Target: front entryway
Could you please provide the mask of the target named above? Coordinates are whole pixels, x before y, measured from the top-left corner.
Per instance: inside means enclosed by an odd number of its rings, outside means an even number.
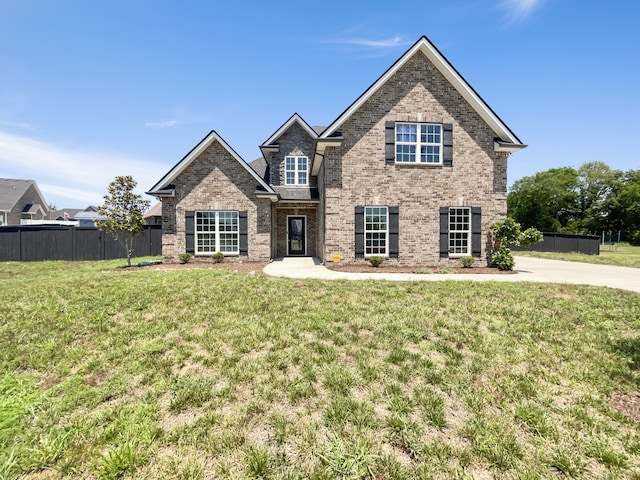
[[[287,235],[288,255],[306,255],[306,217],[302,216],[287,216]]]

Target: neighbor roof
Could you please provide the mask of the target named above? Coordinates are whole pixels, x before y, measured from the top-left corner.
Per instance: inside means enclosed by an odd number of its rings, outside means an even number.
[[[16,204],[29,188],[30,186],[34,186],[38,194],[44,203],[44,199],[34,180],[30,180],[14,179],[0,178],[0,211],[9,211],[13,209]]]
[[[356,111],[410,59],[419,52],[425,55],[489,126],[500,139],[520,148],[526,147],[461,75],[435,46],[424,35],[353,103],[333,122],[326,129],[318,138],[323,139],[331,137],[346,120]]]

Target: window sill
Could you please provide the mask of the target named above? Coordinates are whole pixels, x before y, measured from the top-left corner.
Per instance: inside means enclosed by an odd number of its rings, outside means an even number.
[[[443,167],[445,165],[442,163],[437,163],[415,162],[397,162],[396,160],[393,164],[397,166],[418,167],[435,168],[439,167]]]

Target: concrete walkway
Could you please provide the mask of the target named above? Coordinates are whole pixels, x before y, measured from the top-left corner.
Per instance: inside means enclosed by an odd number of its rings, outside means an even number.
[[[354,280],[383,279],[393,281],[433,281],[456,280],[522,282],[560,283],[593,285],[628,290],[640,293],[640,269],[633,268],[542,259],[532,257],[516,256],[516,274],[427,274],[377,273],[354,273],[333,271],[323,266],[318,258],[304,257],[290,257],[276,259],[264,268],[264,273],[275,277]]]

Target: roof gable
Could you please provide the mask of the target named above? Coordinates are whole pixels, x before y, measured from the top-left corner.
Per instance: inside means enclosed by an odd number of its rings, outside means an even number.
[[[468,83],[442,54],[424,35],[359,97],[335,120],[329,126],[318,138],[325,139],[334,135],[342,124],[356,111],[376,92],[411,58],[418,53],[426,56],[448,81],[462,96],[489,126],[502,141],[519,146],[524,146],[518,138]]]
[[[32,185],[41,200],[41,205],[47,205],[35,181],[31,180],[0,178],[0,211],[9,211],[13,209],[18,202],[28,190]]]
[[[271,188],[247,163],[240,155],[236,152],[213,130],[202,140],[181,160],[158,182],[146,193],[152,195],[160,196],[168,190],[173,181],[202,153],[214,142],[218,142],[237,161],[243,166],[248,173],[252,175],[260,186],[269,193],[276,194]]]
[[[311,138],[315,139],[318,137],[318,133],[300,116],[296,113],[295,113],[280,127],[262,144],[260,148],[272,146],[275,146],[277,141],[293,124],[297,123],[308,133]]]

